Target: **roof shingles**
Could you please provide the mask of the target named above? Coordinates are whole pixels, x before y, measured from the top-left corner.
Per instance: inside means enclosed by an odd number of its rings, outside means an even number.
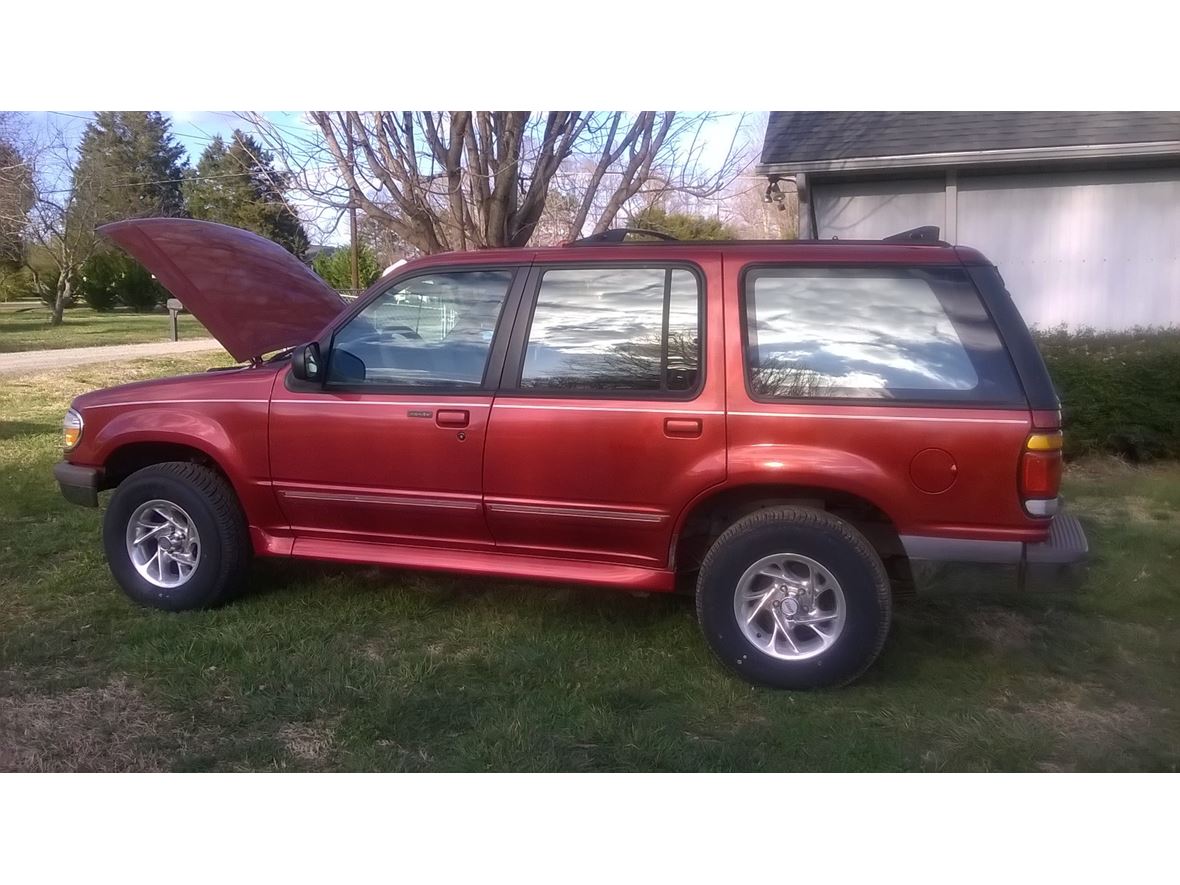
[[[1180,141],[1180,112],[771,112],[761,159],[761,165],[975,151]]]

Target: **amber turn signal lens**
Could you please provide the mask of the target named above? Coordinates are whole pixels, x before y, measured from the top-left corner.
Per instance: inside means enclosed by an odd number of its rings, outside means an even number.
[[[63,443],[66,450],[74,448],[80,440],[83,430],[83,421],[80,414],[71,408],[66,414],[63,420]]]
[[[1061,430],[1049,433],[1033,433],[1028,439],[1026,445],[1027,450],[1032,451],[1058,451],[1062,449],[1063,445],[1063,436]]]

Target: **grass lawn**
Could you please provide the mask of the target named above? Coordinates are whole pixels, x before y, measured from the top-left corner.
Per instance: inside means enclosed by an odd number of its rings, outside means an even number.
[[[210,358],[84,367],[8,382],[0,394],[0,762],[0,769],[551,770],[983,770],[1132,769],[1175,770],[1180,762],[1180,465],[1132,468],[1110,460],[1071,467],[1066,488],[1089,533],[1096,560],[1085,591],[1076,596],[945,597],[899,603],[893,631],[879,662],[859,684],[829,693],[787,694],[751,688],[726,674],[705,649],[688,599],[506,583],[378,570],[271,562],[258,565],[251,595],[219,611],[172,615],[134,607],[115,588],[100,554],[99,513],[65,504],[51,481],[61,415],[72,395],[102,383],[200,367]]]
[[[105,345],[168,341],[171,335],[170,320],[167,312],[140,314],[123,310],[101,313],[82,307],[67,309],[62,325],[55,327],[50,324],[51,311],[41,306],[31,308],[0,311],[0,353]],[[180,339],[207,338],[208,332],[192,315],[182,314],[177,321]]]

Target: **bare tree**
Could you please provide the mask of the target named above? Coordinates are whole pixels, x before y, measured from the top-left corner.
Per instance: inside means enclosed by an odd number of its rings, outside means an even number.
[[[577,204],[568,224],[574,237],[590,225],[595,232],[608,229],[628,201],[652,187],[706,196],[724,188],[741,169],[732,151],[716,168],[704,167],[702,130],[714,115],[643,112],[636,114],[565,111],[536,114],[528,112],[333,112],[317,111],[308,115],[315,128],[301,134],[254,114],[248,116],[264,140],[300,182],[304,193],[331,211],[341,213],[352,203],[421,253],[527,244],[537,231],[554,184]]]
[[[48,126],[35,134],[27,126],[21,134],[20,143],[24,179],[30,192],[25,203],[7,201],[0,205],[0,225],[19,228],[28,247],[23,250],[22,260],[32,277],[35,288],[52,308],[52,325],[61,325],[65,308],[75,299],[75,286],[80,269],[96,248],[94,201],[90,181],[76,174],[77,153],[66,132]]]
[[[742,237],[758,239],[795,239],[798,235],[797,194],[790,183],[784,183],[780,192],[772,194],[768,189],[769,180],[752,172],[760,154],[768,117],[764,112],[745,115],[737,134],[736,166],[745,172],[731,177],[724,187],[702,196],[671,187],[664,191],[649,185],[631,207],[631,216],[640,215],[645,208],[657,207],[666,211],[714,219]]]

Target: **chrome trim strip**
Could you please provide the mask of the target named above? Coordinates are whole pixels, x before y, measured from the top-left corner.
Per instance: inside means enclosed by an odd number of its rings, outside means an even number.
[[[660,514],[598,509],[585,509],[543,505],[521,505],[489,502],[485,505],[489,511],[507,513],[552,516],[568,516],[584,518],[646,523],[651,524],[665,521],[668,516]]]
[[[953,423],[1011,424],[1025,426],[1029,426],[1029,421],[1023,419],[947,417],[907,416],[891,414],[874,415],[862,414],[800,413],[742,411],[731,411],[727,414],[734,416],[837,419],[852,420],[878,420]]]
[[[303,405],[307,404],[322,405],[394,406],[404,406],[426,408],[491,408],[491,403],[473,403],[451,402],[441,398],[428,398],[423,401],[352,400],[330,399],[275,399],[271,401],[275,404],[282,404]]]
[[[355,503],[376,504],[390,506],[427,507],[447,509],[478,510],[481,505],[476,501],[452,500],[451,499],[398,497],[380,495],[344,494],[310,491],[288,490],[280,490],[280,494],[285,498],[296,500],[316,500],[343,503]]]
[[[597,411],[639,413],[681,415],[725,415],[724,410],[684,409],[662,409],[625,407],[541,405],[496,402],[494,408],[499,409],[541,410],[584,411]]]
[[[231,403],[266,404],[270,401],[266,399],[237,399],[227,398],[223,399],[203,398],[189,399],[156,400],[142,401],[125,401],[101,403],[85,406],[87,410],[103,408],[142,405],[167,405],[205,403]]]

